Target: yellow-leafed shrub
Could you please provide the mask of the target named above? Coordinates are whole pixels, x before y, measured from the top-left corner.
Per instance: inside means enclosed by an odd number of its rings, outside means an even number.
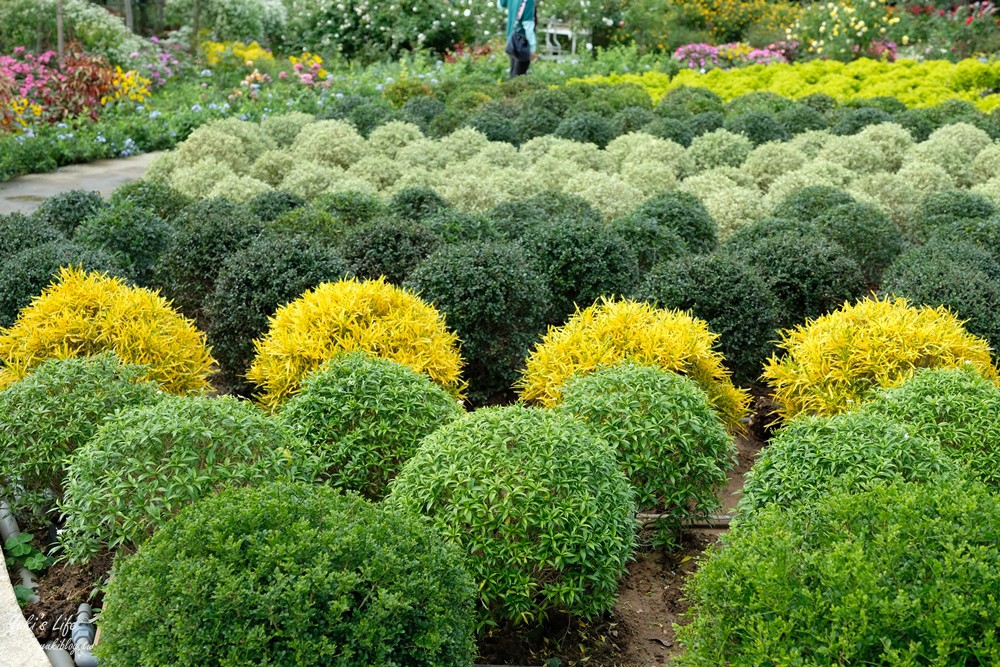
[[[970,366],[995,383],[1000,383],[1000,376],[991,362],[990,349],[987,342],[967,332],[958,318],[945,308],[913,307],[903,298],[877,298],[873,296],[784,332],[779,346],[786,354],[772,357],[766,365],[764,376],[773,389],[779,413],[786,421],[802,413],[825,416],[833,415],[855,408],[866,399],[871,389],[893,387],[905,381],[919,368],[954,368]]]
[[[23,310],[11,328],[0,331],[0,389],[26,376],[36,365],[49,358],[62,359],[95,355],[105,351],[114,351],[124,363],[148,366],[148,377],[160,383],[165,390],[181,394],[209,389],[207,378],[214,362],[205,343],[204,335],[195,328],[194,324],[171,308],[168,301],[153,291],[129,286],[118,278],[71,268],[62,268],[56,282],[48,287]]]
[[[433,381],[457,395],[465,388],[460,376],[462,364],[457,336],[446,328],[443,316],[433,307],[411,293],[387,283],[384,279],[365,281],[351,279],[333,283],[323,283],[277,311],[270,321],[269,330],[262,340],[255,341],[257,355],[247,375],[249,380],[264,390],[259,399],[263,406],[272,409],[299,390],[301,379],[340,352],[362,351],[378,358],[388,359],[428,375]]]
[[[658,367],[690,377],[707,393],[712,403],[729,426],[736,427],[746,412],[749,400],[747,394],[735,387],[723,365],[723,356],[711,348],[719,336],[710,332],[705,322],[680,311],[658,309],[641,302],[603,299],[591,307],[575,313],[564,326],[551,329],[527,359],[525,371],[518,385],[522,400],[551,407],[560,401],[563,384],[574,374],[584,374],[626,360]]]

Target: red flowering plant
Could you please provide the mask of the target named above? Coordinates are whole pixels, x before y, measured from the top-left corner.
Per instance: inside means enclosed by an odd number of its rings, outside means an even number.
[[[909,4],[900,8],[898,15],[900,20],[893,26],[889,37],[903,48],[907,56],[959,60],[976,54],[993,53],[1000,47],[1000,14],[993,0],[980,0],[975,2],[954,4],[950,1],[934,4],[924,2]]]

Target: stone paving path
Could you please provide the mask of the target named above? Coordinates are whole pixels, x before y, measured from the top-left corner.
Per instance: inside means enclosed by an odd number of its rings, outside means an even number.
[[[134,157],[112,160],[103,160],[85,164],[63,167],[56,171],[42,174],[31,174],[0,183],[0,214],[6,214],[17,211],[28,213],[37,208],[44,199],[64,191],[75,189],[96,190],[106,197],[116,188],[141,177],[150,163],[160,153],[148,153]]]

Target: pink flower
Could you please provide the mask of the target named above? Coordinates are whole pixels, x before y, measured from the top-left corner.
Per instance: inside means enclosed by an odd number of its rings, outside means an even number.
[[[287,79],[288,76],[286,72],[282,71],[278,74],[279,79]]]

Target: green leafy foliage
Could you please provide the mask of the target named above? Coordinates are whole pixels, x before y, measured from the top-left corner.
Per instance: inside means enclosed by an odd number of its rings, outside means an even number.
[[[470,385],[467,394],[473,401],[480,403],[503,397],[510,392],[531,346],[544,330],[550,306],[547,282],[531,264],[520,246],[495,241],[446,246],[422,262],[410,276],[406,285],[445,314],[447,325],[456,332],[462,343],[462,355],[466,362],[464,373]]]
[[[386,205],[375,195],[369,193],[353,191],[341,191],[322,195],[316,198],[312,203],[316,208],[336,216],[348,229],[371,223],[387,212]]]
[[[475,590],[459,553],[413,517],[395,515],[354,496],[322,486],[271,484],[257,488],[229,489],[189,507],[157,533],[136,555],[116,564],[115,575],[109,583],[101,620],[102,640],[96,651],[102,664],[110,667],[145,664],[193,667],[260,664],[335,667],[400,664],[430,667],[459,667],[472,664]],[[164,618],[186,618],[184,623],[163,623]]]
[[[632,483],[640,511],[662,514],[658,524],[660,541],[671,546],[678,546],[682,522],[687,519],[702,516],[718,507],[717,490],[725,485],[727,472],[735,461],[735,447],[720,418],[712,408],[704,391],[691,379],[658,368],[625,362],[588,375],[572,377],[563,387],[561,401],[554,410],[581,420],[616,450],[620,467]]]
[[[342,252],[350,271],[359,278],[374,279],[384,276],[392,284],[401,285],[421,261],[428,257],[440,245],[441,240],[433,231],[422,225],[386,218],[348,233],[343,240]]]
[[[879,282],[883,272],[903,250],[904,239],[898,227],[883,213],[876,207],[869,204],[858,203],[836,206],[826,210],[815,219],[816,228],[825,237],[841,246],[851,258],[857,262],[869,284],[875,284]]]
[[[803,188],[786,197],[772,212],[772,217],[811,222],[830,209],[840,206],[858,203],[849,194],[832,186],[816,185]]]
[[[126,201],[116,205],[108,205],[81,222],[73,234],[73,240],[89,250],[106,252],[116,261],[129,278],[144,287],[152,284],[154,267],[169,244],[173,233],[172,227],[149,209],[142,208],[132,202]]]
[[[460,417],[464,412],[456,400],[428,377],[391,360],[372,358],[360,351],[336,356],[304,379],[302,390],[284,405],[281,412],[282,419],[311,446],[326,468],[328,481],[335,487],[358,492],[375,501],[385,496],[388,483],[416,450],[421,440],[439,427]]]
[[[67,236],[71,235],[82,222],[100,212],[107,205],[98,192],[77,189],[63,192],[46,199],[32,215],[33,219],[57,229]]]
[[[947,226],[960,220],[970,220],[990,218],[998,213],[997,206],[984,197],[964,190],[948,190],[930,194],[921,201],[917,214],[910,224],[909,229],[911,235],[917,242],[924,242],[934,235],[937,228]]]
[[[116,206],[128,201],[139,207],[152,211],[163,220],[171,221],[187,206],[191,204],[190,199],[168,185],[159,181],[144,179],[140,179],[121,186],[114,191],[109,199],[109,205]]]
[[[718,244],[718,230],[715,222],[698,199],[689,193],[677,191],[660,194],[649,199],[636,209],[633,215],[637,217],[647,217],[663,227],[674,231],[683,239],[691,252],[698,253],[712,252]]]
[[[154,404],[162,393],[155,383],[144,381],[145,369],[138,366],[122,365],[114,353],[104,353],[98,356],[45,361],[24,379],[0,391],[0,448],[5,454],[0,460],[0,487],[9,491],[5,495],[16,515],[32,520],[43,520],[54,499],[61,496],[66,463],[70,455],[91,438],[105,419],[113,416],[119,409]]]
[[[729,533],[721,549],[712,549],[687,586],[691,622],[677,630],[686,651],[676,662],[684,667],[747,667],[765,664],[868,664],[888,667],[991,664],[1000,660],[995,620],[1000,616],[1000,599],[994,594],[1000,585],[1000,500],[978,485],[957,483],[913,484],[898,482],[860,493],[838,492],[822,500],[809,512],[789,512],[775,504],[761,512],[754,524]]]
[[[215,398],[166,396],[152,405],[124,410],[105,423],[89,441],[76,450],[67,470],[63,501],[58,505],[66,520],[59,542],[70,562],[84,562],[104,548],[121,553],[132,550],[185,506],[226,486],[256,485],[273,480],[314,481],[321,463],[286,426],[260,412],[254,405],[228,397]]]
[[[510,240],[519,240],[530,229],[548,223],[564,223],[577,221],[602,222],[601,214],[582,198],[576,195],[553,191],[543,191],[530,197],[502,203],[491,209],[487,215],[493,222],[501,236]]]
[[[306,203],[303,198],[282,190],[269,190],[258,195],[245,204],[255,216],[265,223],[274,221],[284,213],[302,206]]]
[[[399,191],[392,196],[388,203],[388,209],[391,214],[410,221],[418,222],[450,206],[434,189],[426,187],[409,187]]]
[[[46,222],[35,219],[18,212],[0,216],[0,263],[4,263],[18,253],[45,243],[65,239],[64,235],[54,226]]]
[[[687,245],[681,236],[674,230],[661,224],[650,214],[634,213],[615,219],[610,226],[628,243],[636,255],[640,272],[645,274],[654,265],[684,256],[689,253]]]
[[[609,120],[597,113],[589,111],[585,111],[575,115],[564,118],[553,132],[555,136],[579,142],[596,144],[599,148],[604,148],[615,136],[614,128]]]
[[[753,142],[755,146],[774,141],[779,142],[788,140],[790,135],[786,127],[776,119],[774,115],[765,111],[750,111],[743,113],[731,115],[726,119],[723,127],[732,132],[744,135]]]
[[[610,447],[572,417],[517,405],[505,408],[483,408],[430,434],[393,482],[387,503],[392,507],[419,513],[445,537],[468,554],[470,572],[479,588],[481,622],[535,623],[555,613],[591,618],[609,610],[614,604],[618,583],[635,543],[633,492]]]

